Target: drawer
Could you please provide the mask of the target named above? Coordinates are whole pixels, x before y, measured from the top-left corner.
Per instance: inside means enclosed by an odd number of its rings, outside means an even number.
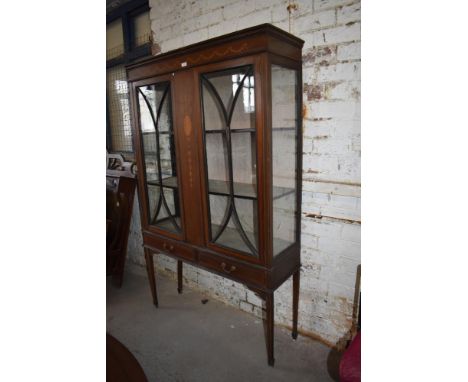
[[[266,271],[247,264],[202,252],[199,252],[198,257],[198,261],[200,266],[216,272],[224,276],[243,283],[256,285],[259,286],[265,286],[266,282]]]
[[[151,235],[144,235],[144,244],[161,252],[165,254],[183,259],[194,262],[196,259],[196,254],[195,250],[188,246],[174,240],[158,237]]]

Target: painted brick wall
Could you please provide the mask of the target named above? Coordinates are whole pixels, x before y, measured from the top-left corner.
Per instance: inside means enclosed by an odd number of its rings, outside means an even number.
[[[353,301],[357,267],[360,262],[360,2],[341,0],[295,0],[298,7],[289,20],[286,0],[228,0],[174,1],[150,0],[152,29],[155,41],[163,52],[227,33],[263,23],[272,23],[288,32],[290,23],[292,33],[305,40],[303,52],[303,89],[304,111],[303,126],[304,142],[303,175],[302,260],[299,323],[300,330],[313,334],[334,345],[344,338],[351,326]],[[241,285],[187,265],[184,269],[185,283],[225,302],[258,316],[262,315],[262,303],[254,294]],[[277,323],[291,325],[292,284],[288,280],[275,294],[275,318]],[[130,261],[144,265],[137,199],[136,199],[129,246]],[[174,275],[176,262],[165,256],[158,256],[157,267]]]

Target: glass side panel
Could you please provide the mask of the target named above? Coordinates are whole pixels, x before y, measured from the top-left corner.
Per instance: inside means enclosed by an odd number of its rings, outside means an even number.
[[[272,65],[271,72],[272,100],[272,147],[273,193],[273,256],[277,255],[296,241],[296,179],[297,147],[298,121],[297,98],[298,94],[297,71],[279,66]]]
[[[140,128],[142,140],[145,168],[148,202],[148,216],[150,224],[162,229],[177,233],[181,232],[180,210],[175,148],[172,119],[170,83],[166,82],[137,88],[140,123]]]
[[[210,210],[211,242],[258,257],[257,175],[256,166],[256,154],[255,97],[253,66],[245,66],[206,74],[201,75],[203,111],[203,125],[207,171],[208,198]]]

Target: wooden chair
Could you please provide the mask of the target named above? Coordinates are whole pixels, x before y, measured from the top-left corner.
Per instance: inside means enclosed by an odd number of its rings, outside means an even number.
[[[107,154],[106,189],[106,270],[107,276],[112,276],[114,282],[119,288],[122,285],[127,246],[136,182],[135,166],[133,162],[126,162],[120,154]]]
[[[133,354],[129,350],[129,349],[114,337],[108,333],[106,333],[106,382],[149,382],[141,366]]]
[[[354,306],[353,313],[353,324],[351,330],[351,339],[340,361],[339,370],[340,382],[361,382],[361,265],[359,265],[357,271],[357,275]]]

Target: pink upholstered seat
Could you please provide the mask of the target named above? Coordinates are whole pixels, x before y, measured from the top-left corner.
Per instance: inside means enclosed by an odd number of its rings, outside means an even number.
[[[346,350],[340,362],[339,372],[340,376],[340,382],[361,382],[361,334],[359,331],[356,336],[353,340],[350,345]]]

